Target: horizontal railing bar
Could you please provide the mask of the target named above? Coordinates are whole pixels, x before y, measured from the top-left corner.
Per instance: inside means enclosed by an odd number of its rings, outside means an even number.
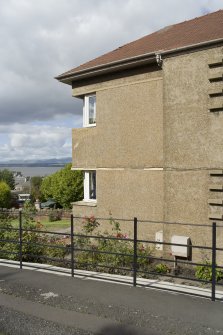
[[[190,248],[203,249],[208,250],[212,250],[212,247],[202,246],[191,245],[174,243],[166,242],[161,242],[149,240],[137,240],[137,243],[147,243],[164,245],[175,246],[180,246]],[[87,235],[74,234],[73,236],[76,237],[91,238],[109,240],[116,240],[120,241],[133,242],[133,239],[124,238],[108,237],[101,236]],[[70,234],[67,234],[59,233],[57,234],[63,235],[70,236]],[[216,248],[217,251],[223,251],[223,249],[221,248]],[[7,240],[3,239],[0,239],[0,242],[4,242]],[[30,230],[31,232],[35,232],[34,230]],[[46,234],[49,232],[45,232]],[[9,242],[11,241],[9,240],[8,240]]]
[[[212,227],[212,225],[208,224],[198,224],[190,223],[174,222],[163,221],[149,220],[142,220],[138,219],[138,222],[141,223],[154,223],[159,224],[174,225],[189,226],[206,227]]]
[[[117,253],[115,252],[103,251],[92,249],[86,249],[78,248],[74,248],[74,251],[88,252],[102,254],[114,255],[128,257],[133,257],[133,254]]]
[[[132,285],[132,283],[131,283],[123,278],[123,280],[122,280],[115,278],[109,277],[111,278],[100,278],[98,274],[98,277],[96,274],[96,276],[94,275],[88,275],[90,274],[86,275],[86,277],[91,278],[95,278],[93,279],[97,278],[97,280],[107,281],[116,283],[120,283],[123,284],[123,283],[128,285]],[[104,274],[101,272],[96,272],[99,274],[101,273]]]
[[[26,229],[22,228],[22,231],[29,232],[41,233],[46,234],[60,235],[63,236],[69,236],[72,234],[68,233],[55,232],[51,231],[40,230],[32,229]]]
[[[197,279],[189,277],[188,279],[188,277],[172,275],[168,273],[165,274],[163,273],[152,271],[147,271],[137,270],[138,273],[150,274],[152,275],[159,276],[163,276],[172,278],[176,278],[181,279],[194,281],[199,282],[208,283],[212,283],[209,281],[204,280],[200,279]]]
[[[116,270],[128,271],[132,272],[133,270],[130,268],[126,268],[114,267],[106,265],[99,264],[95,263],[89,263],[79,262],[75,261],[75,264],[81,264],[85,266],[93,266],[103,268],[115,269]]]
[[[41,217],[48,217],[53,212],[43,213],[36,213],[26,214],[23,213],[25,212],[21,211],[23,217],[23,221],[24,220],[28,219],[32,218],[37,219]],[[8,215],[9,219],[14,218],[14,219],[19,218],[19,212],[9,212],[3,211],[5,212],[0,211],[0,218],[1,220],[1,216]],[[71,214],[68,215],[62,214],[61,219],[62,221],[62,219],[69,222],[70,220],[70,216]],[[24,219],[24,215],[27,217]],[[55,214],[57,214],[56,212]]]
[[[24,232],[32,232],[36,233],[51,234],[65,236],[69,236],[72,234],[68,233],[65,233],[49,231],[44,230],[30,229],[22,228],[21,231]],[[15,231],[19,232],[21,230],[18,228],[1,228],[0,226],[0,230],[6,230]]]
[[[1,227],[0,225],[0,230],[9,231],[18,231],[19,233],[19,228],[5,227]]]
[[[19,240],[3,239],[0,239],[0,242],[11,243],[17,244],[15,243],[19,244],[20,243]]]
[[[150,256],[145,256],[137,255],[137,258],[141,258],[145,259],[149,258],[147,259],[151,260],[149,259],[153,260],[157,260],[167,262],[175,263],[176,261],[176,260],[169,259],[156,257]],[[177,264],[179,263],[187,265],[198,266],[212,267],[212,265],[211,264],[201,263],[196,263],[189,261],[179,260],[177,259]]]
[[[138,219],[138,223],[150,223],[165,224],[193,226],[212,227],[211,225],[207,224],[186,223],[180,222],[163,221],[157,220],[148,220]],[[109,220],[120,221],[133,222],[133,218],[112,218],[114,217],[109,218],[99,217],[95,217],[95,220],[102,220],[111,221]],[[47,213],[37,212],[30,213],[28,214],[24,214],[28,217],[45,217],[54,211],[49,211]],[[19,213],[20,211],[6,211],[2,210],[4,211],[0,211],[0,215],[8,214],[15,217],[15,216],[19,218]],[[67,220],[69,223],[69,219],[71,214],[64,214],[64,216],[62,212],[62,218]],[[85,220],[85,217],[79,216],[73,216],[74,219],[80,219]],[[223,225],[218,225],[219,227],[223,227]],[[23,215],[23,210],[22,212]]]
[[[223,248],[220,248],[216,247],[216,251],[223,251]]]
[[[216,268],[223,269],[223,266],[220,266],[216,265]]]
[[[53,258],[46,256],[42,255],[38,255],[30,253],[23,253],[22,257],[23,255],[23,257],[26,256],[31,256],[31,257],[44,259],[56,262],[65,263],[71,263],[71,261],[69,260],[61,259],[53,257]]]
[[[223,283],[216,282],[216,285],[223,286]],[[223,292],[222,291],[222,293],[223,293]]]
[[[133,222],[133,217],[132,219],[118,218],[112,218],[114,217],[110,218],[96,217],[94,217],[94,220],[98,220],[113,221],[126,221]],[[73,216],[74,219],[81,219],[85,221],[86,219],[86,217],[78,216]]]
[[[36,246],[43,246],[48,248],[63,249],[70,249],[70,247],[62,246],[53,245],[40,243],[30,242],[23,241],[22,243],[27,245]]]
[[[208,227],[212,227],[212,225],[208,224],[201,224],[189,223],[177,222],[153,220],[146,220],[138,219],[138,223],[150,223],[165,224],[180,225],[189,226]],[[109,221],[111,220],[116,221],[120,221],[133,222],[133,217],[132,219],[114,218],[113,217],[111,218],[95,217],[94,219],[97,220],[102,220]],[[77,216],[73,216],[73,218],[85,220],[85,217]]]
[[[212,250],[212,247],[200,246],[192,245],[182,244],[166,242],[161,242],[150,240],[137,240],[138,243],[147,243],[156,244],[165,245],[176,246],[180,246],[190,248],[204,249],[208,250]]]
[[[106,240],[115,240],[120,241],[133,242],[134,240],[129,238],[125,238],[113,237],[106,236],[94,235],[89,235],[77,234],[73,234],[74,237],[87,238],[103,239]]]
[[[95,276],[95,274],[89,275],[91,274],[82,274],[74,273],[74,275],[81,276],[85,277],[90,278],[106,281],[117,283],[125,283],[129,285],[132,285],[129,281],[125,280],[120,280],[116,278],[108,277],[103,278],[103,276],[101,279],[100,274],[104,275],[103,274],[103,272],[99,272],[99,270]],[[76,271],[80,270],[80,271],[83,269],[75,269]]]
[[[4,250],[0,250],[0,255],[2,253],[6,254],[19,255],[19,253],[17,252],[8,251]]]

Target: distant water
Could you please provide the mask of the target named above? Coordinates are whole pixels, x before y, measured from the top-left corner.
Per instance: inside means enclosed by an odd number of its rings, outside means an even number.
[[[57,171],[63,168],[62,166],[56,166],[38,167],[20,166],[16,167],[12,166],[7,166],[1,167],[0,165],[0,170],[7,169],[12,171],[16,171],[21,172],[24,176],[28,177],[27,176],[33,177],[34,176],[44,176],[52,174]]]

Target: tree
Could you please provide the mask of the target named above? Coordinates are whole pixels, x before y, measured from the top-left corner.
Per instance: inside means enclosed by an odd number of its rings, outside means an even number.
[[[10,207],[11,197],[11,193],[9,185],[6,182],[0,181],[0,208],[8,208]]]
[[[3,182],[7,183],[11,190],[13,190],[15,187],[15,180],[13,174],[13,172],[7,169],[3,169],[5,170],[0,170],[0,181],[5,181]]]
[[[83,175],[81,171],[71,171],[71,164],[67,164],[64,168],[51,175],[44,178],[41,187],[41,191],[45,199],[52,198],[60,205],[65,208],[71,208],[71,202],[77,201],[83,199]]]
[[[41,190],[40,190],[42,182],[42,177],[38,176],[33,176],[35,177],[32,177],[30,182],[31,184],[31,195],[34,200],[39,199],[41,199],[42,195],[41,194]]]

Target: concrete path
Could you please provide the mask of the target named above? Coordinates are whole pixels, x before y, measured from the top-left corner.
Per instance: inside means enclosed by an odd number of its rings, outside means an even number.
[[[60,276],[34,271],[14,269],[0,266],[0,331],[10,334],[42,334],[63,335],[79,334],[83,335],[90,334],[122,335],[161,334],[178,334],[182,335],[197,334],[223,334],[223,305],[220,301],[214,303],[209,300],[159,291],[90,280]]]

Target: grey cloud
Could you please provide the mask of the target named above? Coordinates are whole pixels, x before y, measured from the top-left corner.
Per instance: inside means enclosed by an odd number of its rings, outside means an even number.
[[[29,125],[34,122],[52,122],[52,128],[48,129],[49,134],[57,133],[58,148],[53,147],[41,153],[41,148],[35,148],[35,153],[43,156],[60,154],[62,156],[70,150],[70,133],[67,129],[67,140],[65,131],[62,143],[55,126],[54,121],[72,119],[80,124],[80,119],[82,112],[82,105],[80,101],[71,97],[71,88],[56,81],[54,77],[82,63],[160,28],[164,26],[199,16],[207,12],[217,10],[222,7],[222,0],[190,0],[184,1],[170,0],[59,0],[0,0],[0,72],[1,76],[0,91],[0,134],[5,134],[9,139],[7,143],[0,147],[0,159],[11,156],[24,157],[31,155],[35,146],[35,138],[27,131],[31,126],[32,132],[41,130]],[[22,133],[27,134],[31,147],[17,149],[16,140],[21,141]],[[10,126],[17,123],[21,125],[17,137],[12,134],[19,130]]]
[[[69,87],[60,85],[55,81],[54,76],[118,46],[148,33],[165,25],[187,19],[197,15],[201,15],[204,10],[217,10],[223,3],[218,0],[199,0],[195,2],[191,0],[184,1],[174,0],[126,0],[122,1],[116,0],[73,0],[38,0],[0,0],[0,33],[1,43],[0,62],[1,83],[0,90],[0,121],[5,123],[10,122],[29,122],[33,120],[44,120],[52,118],[56,115],[63,114],[81,114],[80,103],[70,97],[71,91]]]
[[[29,125],[24,132],[24,125],[15,124],[14,125],[6,127],[9,138],[9,142],[6,144],[0,146],[0,157],[1,161],[12,159],[23,159],[27,157],[34,159],[50,158],[57,157],[64,157],[71,156],[71,130],[67,127],[62,127],[35,125]],[[0,132],[4,131],[0,125]]]

